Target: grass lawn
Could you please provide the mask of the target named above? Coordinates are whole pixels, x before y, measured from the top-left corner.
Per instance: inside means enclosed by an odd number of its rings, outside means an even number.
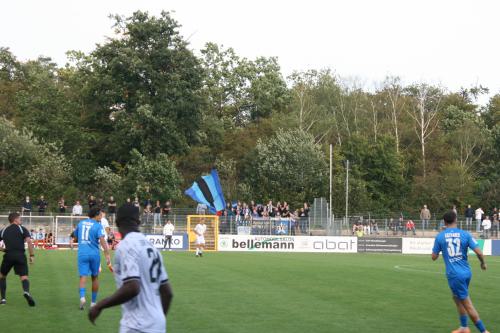
[[[449,332],[458,326],[458,320],[443,271],[444,265],[441,260],[433,263],[428,256],[366,254],[226,253],[208,253],[202,258],[195,258],[192,253],[170,252],[163,254],[175,295],[168,319],[168,331],[177,333],[266,332],[308,333],[329,332],[373,332],[436,333]],[[78,279],[76,267],[76,251],[38,251],[35,264],[30,270],[32,293],[37,302],[36,308],[29,308],[22,296],[20,282],[14,274],[8,275],[7,306],[0,306],[0,332],[118,332],[120,308],[104,310],[95,327],[88,322],[85,311],[78,310]],[[471,289],[471,296],[489,331],[494,332],[500,331],[500,257],[488,257],[489,270],[481,273],[476,258],[471,257],[474,273]],[[113,275],[106,270],[101,276],[100,299],[115,290]],[[90,300],[90,282],[86,292]]]

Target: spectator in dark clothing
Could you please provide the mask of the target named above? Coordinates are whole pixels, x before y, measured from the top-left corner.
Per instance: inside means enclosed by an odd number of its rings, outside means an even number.
[[[105,205],[104,202],[103,198],[99,198],[97,201],[97,207],[101,209],[102,210],[103,210]]]
[[[39,200],[37,204],[38,208],[38,211],[40,215],[44,215],[46,211],[48,206],[48,202],[45,200],[43,195],[41,195]]]
[[[153,214],[154,222],[154,226],[156,227],[157,225],[160,226],[162,225],[161,218],[161,216],[162,208],[159,200],[157,200],[153,210],[154,216]]]
[[[305,217],[308,217],[309,215],[310,209],[308,203],[304,203],[303,210],[304,208]]]
[[[117,207],[116,201],[115,201],[113,196],[110,196],[109,200],[107,204],[108,208],[108,214],[110,215],[114,215],[116,212],[116,205]]]
[[[88,204],[89,210],[96,206],[97,206],[97,201],[96,201],[94,196],[92,195],[90,195],[88,202]]]
[[[58,209],[59,213],[64,213],[62,214],[66,213],[66,210],[67,206],[65,205],[65,201],[64,196],[63,198],[62,196],[58,202]]]
[[[466,225],[466,230],[470,231],[472,227],[472,222],[474,215],[474,211],[471,207],[471,205],[468,205],[465,211]]]
[[[26,196],[26,197],[22,204],[21,211],[23,213],[27,213],[27,214],[31,213],[32,209],[32,203],[29,196]]]
[[[166,201],[164,205],[163,204],[162,213],[164,218],[167,219],[171,211],[171,205],[170,201]]]

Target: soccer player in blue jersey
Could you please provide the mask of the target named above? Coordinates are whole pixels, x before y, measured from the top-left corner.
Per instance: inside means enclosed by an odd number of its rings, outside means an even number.
[[[86,276],[91,276],[92,282],[92,290],[91,307],[96,303],[99,286],[98,278],[100,267],[100,251],[99,246],[103,247],[108,267],[110,264],[110,256],[103,229],[100,223],[101,213],[100,209],[96,207],[92,207],[88,214],[88,219],[80,221],[76,229],[74,230],[73,235],[78,241],[78,267],[80,278],[80,309],[83,310],[86,302],[85,295]]]
[[[469,248],[475,252],[480,262],[482,271],[487,269],[483,254],[474,238],[467,232],[457,228],[456,213],[453,211],[448,211],[443,217],[446,226],[445,230],[439,233],[436,237],[432,253],[432,260],[437,260],[440,252],[442,252],[446,268],[446,273],[448,281],[460,318],[460,328],[451,333],[470,333],[467,322],[469,316],[479,331],[488,333],[475,308],[469,296],[468,289],[472,274],[467,258],[467,254]]]

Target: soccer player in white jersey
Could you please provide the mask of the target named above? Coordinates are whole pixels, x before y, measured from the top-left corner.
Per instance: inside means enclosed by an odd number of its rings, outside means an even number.
[[[205,239],[204,235],[206,231],[207,227],[204,222],[204,219],[201,219],[199,223],[195,226],[194,231],[196,235],[196,257],[200,256],[200,258],[203,254],[203,250],[205,246]]]
[[[110,229],[109,225],[109,221],[106,218],[106,213],[103,211],[101,211],[102,216],[100,222],[103,229],[103,230],[105,237],[106,242],[108,238],[108,234]]]
[[[162,257],[158,251],[139,230],[139,209],[131,204],[126,204],[118,209],[116,223],[123,238],[115,253],[114,272],[118,290],[112,295],[100,301],[89,310],[89,319],[93,324],[103,309],[122,304],[122,318],[120,322],[120,333],[166,333],[166,318],[173,295],[163,263]]]

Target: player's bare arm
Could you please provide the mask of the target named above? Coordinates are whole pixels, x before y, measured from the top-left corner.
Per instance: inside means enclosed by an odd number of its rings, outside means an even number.
[[[32,241],[30,237],[27,237],[25,240],[28,245],[29,257],[29,263],[32,264],[34,263],[34,246]]]
[[[435,261],[439,258],[439,254],[433,253],[432,252],[432,256],[431,256],[433,261]]]
[[[129,301],[135,297],[140,293],[140,283],[136,280],[131,280],[125,282],[114,294],[100,301],[94,306],[90,308],[88,316],[89,319],[94,325],[97,318],[104,309],[115,306],[120,305]]]
[[[482,270],[486,270],[487,268],[487,266],[485,262],[483,253],[479,247],[478,247],[474,249],[474,251],[476,254],[480,262],[481,268]]]
[[[170,283],[167,282],[163,284],[159,288],[161,300],[164,314],[166,316],[169,310],[170,305],[173,298],[173,294],[172,289]]]
[[[101,246],[103,250],[105,255],[106,261],[108,267],[110,266],[111,262],[108,245],[105,239],[105,237],[100,237],[99,241]]]

